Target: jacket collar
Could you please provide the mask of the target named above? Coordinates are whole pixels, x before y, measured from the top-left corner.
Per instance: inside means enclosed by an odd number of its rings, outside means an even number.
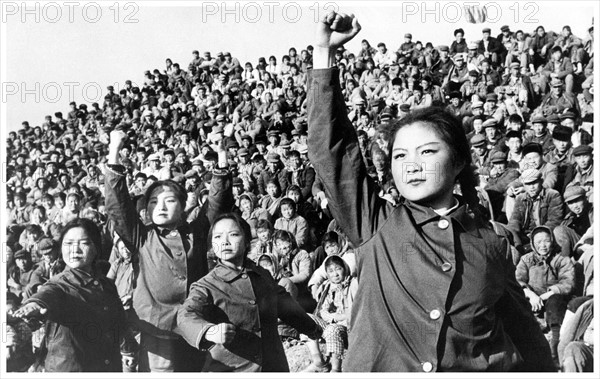
[[[453,222],[453,224],[460,226],[462,230],[476,237],[481,237],[474,218],[470,213],[468,206],[461,197],[456,196],[459,202],[458,207],[450,211],[445,217],[450,218]],[[431,207],[423,206],[407,200],[404,201],[404,202],[409,212],[417,225],[420,226],[425,224],[433,220],[439,219],[442,217],[434,211]]]
[[[68,275],[77,280],[82,284],[86,286],[93,282],[94,281],[98,279],[96,278],[90,274],[82,270],[74,268],[72,268],[67,265],[65,271]]]
[[[245,273],[250,272],[256,272],[256,265],[250,260],[246,259],[244,262],[244,267],[240,270],[235,269],[225,265],[219,260],[217,264],[213,270],[214,274],[220,279],[228,283],[232,282]]]

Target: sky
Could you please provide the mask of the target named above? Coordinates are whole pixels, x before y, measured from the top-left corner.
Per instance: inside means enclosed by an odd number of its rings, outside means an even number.
[[[91,103],[102,99],[108,85],[114,85],[117,92],[127,79],[140,84],[145,70],[165,67],[165,59],[170,58],[186,70],[193,50],[217,52],[228,51],[243,64],[248,60],[255,65],[259,57],[277,56],[278,60],[293,46],[300,50],[313,42],[316,19],[334,7],[357,16],[362,27],[360,34],[345,47],[356,53],[363,38],[375,45],[382,41],[395,51],[402,42],[404,33],[411,32],[414,40],[430,41],[435,45],[452,43],[454,28],[463,27],[467,41],[481,39],[482,24],[468,24],[458,11],[464,2],[320,2],[206,2],[75,2],[73,6],[66,2],[28,3],[24,9],[21,2],[6,2],[2,4],[2,101],[6,105],[2,120],[4,131],[18,129],[22,121],[27,120],[32,125],[41,125],[45,115],[52,115],[58,111],[67,112],[69,101]],[[576,35],[584,38],[598,9],[590,1],[540,2],[495,1],[478,3],[488,9],[488,25],[492,30],[492,35],[497,35],[501,26],[507,24],[514,30],[533,31],[540,23],[548,30],[560,31],[564,25],[570,25]]]

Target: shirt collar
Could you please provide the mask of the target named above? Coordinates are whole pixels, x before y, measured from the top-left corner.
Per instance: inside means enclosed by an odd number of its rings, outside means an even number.
[[[67,265],[65,271],[66,272],[72,277],[76,279],[86,286],[93,282],[93,281],[97,280],[95,277],[88,273],[82,270],[74,268],[72,268]]]

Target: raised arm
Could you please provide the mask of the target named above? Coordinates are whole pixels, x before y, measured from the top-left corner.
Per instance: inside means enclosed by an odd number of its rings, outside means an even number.
[[[357,133],[348,119],[339,81],[339,71],[335,68],[328,68],[334,63],[334,55],[337,47],[352,39],[361,29],[355,17],[331,12],[318,25],[318,38],[313,59],[314,69],[309,71],[308,94],[309,157],[314,166],[317,176],[322,183],[333,215],[355,246],[359,246],[372,235],[386,215],[388,204],[377,195],[378,189],[367,174],[358,143]]]
[[[129,194],[127,186],[124,167],[119,164],[119,152],[124,142],[126,137],[125,133],[119,130],[111,131],[110,139],[107,169],[105,171],[105,208],[108,218],[112,225],[115,232],[122,238],[124,243],[128,246],[138,247],[141,241],[141,237],[145,232],[145,227],[139,218],[134,204]]]

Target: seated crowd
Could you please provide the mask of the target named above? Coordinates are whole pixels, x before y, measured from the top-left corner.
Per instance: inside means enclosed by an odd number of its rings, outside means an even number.
[[[48,337],[42,324],[11,317],[13,311],[29,301],[66,268],[60,252],[64,226],[79,218],[89,218],[100,228],[103,250],[98,254],[96,268],[114,283],[141,351],[150,339],[180,339],[174,320],[191,284],[220,263],[210,247],[206,262],[188,261],[205,268],[196,270],[173,258],[174,267],[138,258],[154,249],[176,255],[206,241],[194,234],[190,241],[175,241],[156,227],[153,201],[147,192],[153,184],[167,179],[178,183],[184,220],[206,231],[218,213],[235,212],[250,225],[252,239],[247,258],[267,270],[323,330],[325,353],[332,371],[340,371],[348,339],[351,303],[357,287],[354,250],[328,210],[328,201],[307,155],[307,72],[312,66],[312,46],[299,52],[293,47],[280,61],[273,56],[242,64],[230,53],[195,52],[186,70],[167,58],[165,68],[145,72],[142,85],[136,87],[129,79],[119,91],[110,86],[102,104],[71,104],[67,115],[57,112],[35,127],[25,120],[19,130],[9,132],[7,178],[8,206],[8,344],[7,365],[8,371],[43,371]],[[395,52],[382,42],[373,47],[365,39],[358,54],[339,48],[335,57],[350,120],[358,131],[358,142],[371,178],[380,185],[379,195],[395,205],[401,201],[387,163],[386,126],[416,109],[431,106],[445,107],[462,120],[479,176],[480,205],[495,231],[510,240],[517,278],[547,334],[557,367],[565,371],[591,371],[593,364],[593,207],[593,28],[585,38],[575,37],[567,25],[558,34],[538,26],[532,33],[503,26],[496,38],[486,26],[480,36],[465,37],[463,29],[456,29],[451,46],[414,41],[410,32]],[[178,290],[178,298],[162,305],[164,316],[153,318],[154,295],[161,284]],[[123,371],[151,371],[159,364],[138,358],[123,363]],[[127,134],[117,156],[110,158],[109,135],[116,129]],[[278,328],[280,337],[287,342],[304,336],[280,318]],[[147,291],[138,296],[138,287]]]

